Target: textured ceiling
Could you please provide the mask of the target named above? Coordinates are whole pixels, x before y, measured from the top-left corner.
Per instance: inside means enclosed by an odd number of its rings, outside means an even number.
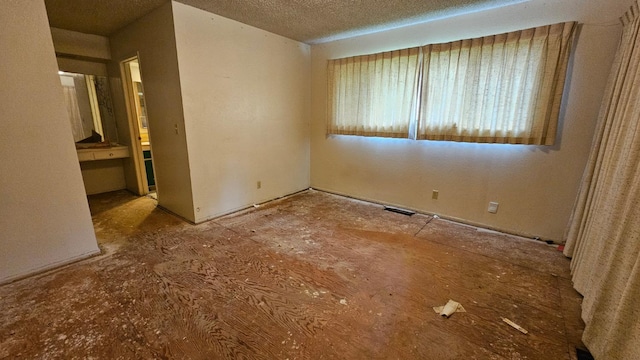
[[[519,2],[524,0],[334,0],[179,0],[179,2],[189,5],[296,40],[309,43],[418,22],[436,18]],[[80,32],[107,36],[168,1],[162,0],[45,0],[51,26]]]

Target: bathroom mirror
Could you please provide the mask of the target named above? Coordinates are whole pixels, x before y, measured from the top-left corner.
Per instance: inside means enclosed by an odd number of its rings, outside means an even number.
[[[114,114],[107,77],[101,76],[81,74],[60,71],[59,74],[64,93],[65,103],[75,143],[77,148],[108,146],[118,143]]]

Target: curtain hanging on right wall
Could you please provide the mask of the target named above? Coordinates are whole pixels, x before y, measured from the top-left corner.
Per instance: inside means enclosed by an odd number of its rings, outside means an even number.
[[[582,339],[596,359],[640,359],[640,258],[640,9],[637,1],[622,19],[623,33],[603,102],[592,150],[566,237],[567,241],[564,254],[572,258],[571,266],[574,286],[584,297],[582,308],[582,317],[586,325]]]

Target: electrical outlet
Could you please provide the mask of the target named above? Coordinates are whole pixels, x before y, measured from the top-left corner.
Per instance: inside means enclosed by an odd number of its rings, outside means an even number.
[[[499,203],[495,202],[490,202],[488,208],[488,212],[496,214],[498,210]]]
[[[436,200],[438,199],[439,191],[437,190],[433,190],[432,193],[432,199]]]
[[[261,181],[257,181],[257,189],[261,189]]]

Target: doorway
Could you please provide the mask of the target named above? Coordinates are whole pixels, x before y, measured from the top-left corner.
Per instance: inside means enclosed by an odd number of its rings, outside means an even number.
[[[123,75],[123,84],[126,97],[126,102],[129,120],[129,125],[131,136],[131,141],[138,180],[138,186],[140,195],[145,195],[150,194],[156,198],[157,187],[154,172],[152,149],[151,140],[149,129],[149,120],[147,114],[147,108],[144,94],[144,90],[138,57],[133,57],[122,62],[121,64]]]

